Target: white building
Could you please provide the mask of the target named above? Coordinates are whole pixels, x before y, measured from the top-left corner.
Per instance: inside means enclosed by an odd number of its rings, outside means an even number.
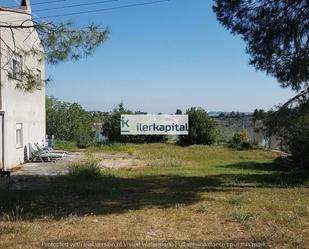
[[[0,93],[0,168],[8,170],[24,162],[24,160],[29,152],[29,143],[44,142],[45,138],[45,89],[43,80],[45,75],[44,58],[44,53],[37,33],[33,28],[25,29],[19,29],[15,27],[11,29],[5,26],[32,25],[31,16],[31,10],[29,0],[23,0],[18,9],[0,7],[0,80],[1,84]],[[24,84],[23,73],[28,72],[37,77],[37,82],[40,82],[41,87],[32,91],[26,91],[16,87]],[[34,47],[38,53],[35,54],[29,53]]]

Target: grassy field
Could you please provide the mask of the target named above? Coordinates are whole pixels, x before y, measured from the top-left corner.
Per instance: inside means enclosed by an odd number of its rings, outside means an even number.
[[[0,248],[39,248],[42,241],[51,240],[192,240],[222,241],[227,240],[244,240],[265,241],[272,248],[309,248],[309,205],[308,172],[293,171],[282,166],[277,158],[277,154],[262,150],[238,151],[216,146],[199,146],[181,147],[171,144],[125,145],[116,145],[89,148],[86,152],[89,156],[96,156],[101,153],[110,154],[124,154],[146,162],[146,167],[133,169],[104,170],[89,176],[75,174],[50,178],[40,177],[27,179],[31,181],[38,181],[46,183],[43,188],[14,190],[0,189]]]

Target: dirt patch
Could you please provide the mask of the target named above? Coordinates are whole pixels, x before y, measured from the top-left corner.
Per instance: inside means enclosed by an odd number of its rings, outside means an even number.
[[[67,155],[64,159],[54,162],[48,162],[40,163],[42,162],[34,163],[29,163],[19,166],[20,167],[12,172],[13,178],[20,178],[24,176],[53,176],[64,175],[68,174],[69,170],[69,166],[73,163],[83,161],[87,159],[87,157],[84,152],[72,152]],[[130,155],[126,153],[119,153],[115,154],[109,153],[96,153],[91,156],[93,156],[100,161],[99,165],[103,168],[111,169],[130,168],[138,168],[142,167],[149,166],[149,162],[145,160],[137,159],[134,155]]]
[[[139,168],[143,167],[148,166],[148,162],[144,160],[138,159],[135,156],[124,153],[112,154],[102,153],[98,153],[94,156],[100,160],[99,166],[103,168],[111,169],[130,168]]]
[[[83,161],[86,158],[84,152],[76,152],[74,153],[68,153],[63,160],[59,160],[55,162],[35,162],[27,163],[16,168],[12,172],[10,179],[2,184],[1,188],[7,188],[12,190],[31,189],[38,189],[48,187],[51,183],[52,177],[64,175],[68,174],[69,170],[69,165],[75,162]]]

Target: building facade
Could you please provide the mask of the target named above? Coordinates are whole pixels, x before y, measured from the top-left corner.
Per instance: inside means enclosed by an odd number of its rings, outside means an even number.
[[[33,143],[37,142],[41,143],[45,143],[45,128],[46,124],[45,117],[45,91],[44,80],[45,76],[44,55],[44,51],[37,33],[34,28],[18,28],[18,26],[29,26],[33,25],[29,0],[23,0],[18,9],[0,7],[0,80],[1,84],[0,93],[0,169],[9,170],[18,165],[24,163],[25,159],[29,156],[29,143]],[[27,75],[35,77],[36,87],[30,90],[25,88]]]

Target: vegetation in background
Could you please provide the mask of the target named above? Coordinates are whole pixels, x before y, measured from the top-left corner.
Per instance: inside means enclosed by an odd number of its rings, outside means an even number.
[[[75,103],[69,103],[60,101],[53,97],[46,97],[46,115],[47,135],[54,135],[56,139],[61,140],[72,141],[76,142],[79,147],[83,148],[89,146],[93,142],[94,138],[94,133],[92,129],[92,119],[89,113],[84,110],[79,104]]]
[[[92,111],[88,113],[92,114],[91,115],[94,123],[104,123],[109,115],[109,113],[107,112],[96,111]]]
[[[267,112],[261,111],[254,111],[254,117],[255,121],[262,121],[262,126],[259,127],[259,131],[264,133],[265,137],[269,139],[269,143],[271,142],[270,137],[275,136],[280,137],[281,141],[281,149],[288,153],[292,154],[291,160],[292,158],[296,166],[305,167],[309,166],[309,101],[304,101],[304,102],[292,108],[288,108],[287,106],[279,107],[277,111],[272,110]]]
[[[78,151],[79,149],[76,142],[71,141],[67,141],[61,140],[56,139],[55,141],[55,145],[54,145],[56,150],[74,151]]]
[[[303,105],[291,110],[290,111],[288,122],[287,124],[283,126],[284,131],[283,138],[292,155],[294,160],[299,166],[309,168],[309,101]]]
[[[253,121],[256,122],[256,121],[265,119],[267,115],[267,111],[266,113],[263,109],[255,109],[252,115],[253,117]]]
[[[181,109],[177,109],[175,113],[177,115],[182,115],[182,110]]]
[[[106,143],[102,144],[98,144],[95,146],[91,146],[87,148],[87,150],[89,153],[96,152],[106,152],[110,153],[110,152],[114,153],[119,152],[123,152],[128,153],[126,152],[132,151],[132,147],[131,144],[123,143]]]
[[[309,168],[309,102],[305,102],[305,103],[291,109],[285,107],[281,108],[276,112],[274,112],[268,116],[264,122],[268,130],[277,135],[283,138],[283,146],[285,147],[286,151],[292,153],[292,158],[297,165],[301,167]]]
[[[255,123],[254,123],[252,115],[250,114],[243,115],[236,112],[231,112],[233,113],[225,114],[221,113],[219,116],[215,117],[214,118],[216,122],[217,126],[218,133],[218,137],[217,141],[220,143],[225,144],[229,142],[232,138],[235,132],[240,132],[245,131],[250,134],[253,134],[254,130]]]
[[[193,107],[186,111],[186,113],[189,117],[189,134],[185,136],[179,136],[179,144],[186,145],[200,144],[205,145],[209,145],[213,144],[216,140],[217,131],[216,128],[216,124],[214,120],[210,118],[205,110],[201,108],[197,108]]]

